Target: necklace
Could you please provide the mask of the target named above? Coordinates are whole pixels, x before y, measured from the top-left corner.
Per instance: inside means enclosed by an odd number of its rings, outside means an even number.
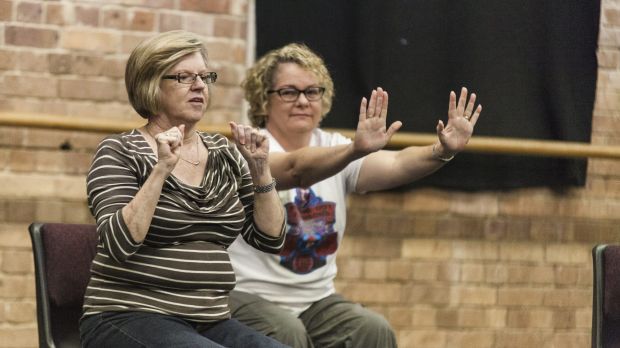
[[[197,132],[194,136],[196,137],[196,161],[192,161],[184,158],[181,156],[178,157],[183,161],[195,166],[199,165],[201,163],[200,159],[199,148],[199,136]],[[155,137],[151,132],[147,126],[143,127],[147,132],[156,142],[157,144],[157,140]]]
[[[181,156],[179,158],[184,161],[192,165],[196,166],[200,164],[199,145],[199,136],[197,132],[194,136],[195,136],[196,140],[196,161],[191,161],[186,159]]]

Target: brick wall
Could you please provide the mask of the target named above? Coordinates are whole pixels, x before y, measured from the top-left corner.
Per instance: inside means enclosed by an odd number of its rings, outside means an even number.
[[[351,197],[347,233],[338,260],[340,269],[337,285],[342,293],[383,313],[396,329],[400,347],[589,347],[591,316],[591,247],[597,243],[620,242],[620,161],[593,159],[589,162],[587,187],[559,193],[544,189],[527,189],[504,192],[466,193],[427,189],[404,193],[393,192]],[[63,115],[71,119],[89,118],[136,121],[138,117],[127,104],[122,77],[126,57],[136,43],[156,32],[180,28],[203,34],[208,47],[211,65],[220,75],[206,123],[219,123],[240,119],[242,94],[238,86],[245,69],[248,0],[168,0],[38,1],[0,0],[0,110]],[[86,206],[84,177],[101,134],[71,131],[0,127],[0,340],[0,347],[29,347],[37,345],[32,254],[26,226],[33,221],[93,222]],[[592,139],[595,144],[620,144],[620,0],[603,0],[598,58],[600,67]]]

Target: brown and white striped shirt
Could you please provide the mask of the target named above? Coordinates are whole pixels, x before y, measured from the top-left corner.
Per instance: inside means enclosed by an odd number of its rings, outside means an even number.
[[[166,179],[146,238],[140,244],[134,241],[124,221],[121,209],[131,201],[148,177],[158,159],[141,133],[135,130],[108,137],[99,145],[87,178],[88,205],[95,218],[99,234],[98,250],[92,265],[90,282],[86,291],[83,312],[85,316],[107,311],[146,311],[177,316],[193,322],[211,322],[229,318],[228,293],[235,285],[235,277],[229,258],[227,248],[240,233],[248,244],[259,250],[270,253],[278,253],[284,243],[284,232],[277,239],[259,231],[253,222],[253,185],[246,163],[239,152],[224,136],[198,133],[208,149],[208,164],[200,187],[188,185],[171,175]]]

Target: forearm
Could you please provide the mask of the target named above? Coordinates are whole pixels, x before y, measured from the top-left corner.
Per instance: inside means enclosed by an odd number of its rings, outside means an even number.
[[[351,144],[342,145],[327,147],[307,147],[286,153],[271,153],[269,161],[271,172],[278,182],[278,190],[288,189],[294,187],[308,187],[315,183],[332,176],[344,169],[348,164],[368,154],[364,152],[356,151],[352,142]]]
[[[380,151],[367,156],[362,166],[356,189],[359,192],[375,191],[388,189],[411,183],[424,177],[436,171],[448,163],[439,159],[438,155],[445,158],[450,157],[442,153],[442,149],[437,149],[433,154],[433,145],[427,146],[411,146],[399,151]]]
[[[122,208],[123,219],[129,230],[134,241],[139,243],[144,240],[148,231],[158,202],[161,194],[164,182],[169,174],[159,165],[155,165],[152,172],[135,196],[126,206]]]
[[[282,227],[284,223],[284,215],[283,208],[275,187],[267,192],[254,192],[254,206],[253,217],[255,226],[262,232],[272,237],[279,237],[282,231]],[[251,170],[252,178],[254,186],[264,187],[272,183],[273,179],[269,168],[267,166],[257,169]]]

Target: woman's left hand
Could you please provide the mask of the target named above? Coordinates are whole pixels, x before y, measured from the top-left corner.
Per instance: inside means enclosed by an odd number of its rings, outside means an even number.
[[[482,110],[482,106],[478,105],[475,109],[476,94],[472,93],[467,103],[467,97],[468,93],[467,88],[462,87],[457,105],[456,100],[456,94],[452,91],[450,92],[448,116],[448,123],[444,126],[443,120],[439,120],[436,129],[437,133],[442,149],[442,156],[449,157],[463,150],[471,137],[476,123]]]
[[[254,175],[263,175],[266,168],[269,169],[268,161],[269,149],[269,139],[257,129],[249,126],[239,125],[234,122],[229,122],[233,139],[239,150],[249,165],[250,172]]]

